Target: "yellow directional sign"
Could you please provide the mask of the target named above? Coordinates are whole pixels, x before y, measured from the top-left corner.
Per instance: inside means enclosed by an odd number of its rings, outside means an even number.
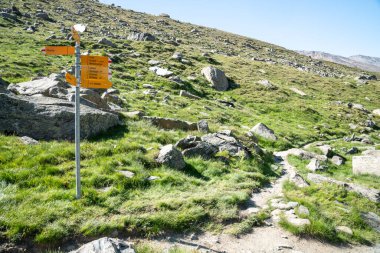
[[[75,53],[75,48],[71,46],[45,46],[41,51],[47,55],[74,55]]]
[[[85,55],[81,56],[81,65],[89,65],[101,67],[108,68],[109,60],[109,58],[105,56],[92,56]]]
[[[100,67],[89,65],[82,65],[82,69],[81,74],[84,80],[85,79],[95,79],[108,80],[108,67],[104,68],[105,67]]]
[[[111,82],[107,80],[91,79],[85,79],[87,80],[82,80],[81,88],[92,88],[107,89],[112,87],[112,83]]]
[[[70,84],[74,86],[76,86],[76,78],[72,75],[68,73],[66,73],[65,78],[66,76],[66,81]]]

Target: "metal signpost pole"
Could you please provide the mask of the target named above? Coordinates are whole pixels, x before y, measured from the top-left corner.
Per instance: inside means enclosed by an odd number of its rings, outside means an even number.
[[[76,198],[79,199],[81,198],[81,190],[80,167],[80,91],[81,75],[80,71],[81,71],[80,47],[80,43],[77,41],[75,45],[75,54],[76,58],[75,71],[76,84],[75,91],[75,149],[76,171]]]

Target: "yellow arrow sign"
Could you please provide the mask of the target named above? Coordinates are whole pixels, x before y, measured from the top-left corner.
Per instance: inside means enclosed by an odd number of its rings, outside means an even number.
[[[89,88],[108,89],[112,87],[112,83],[111,82],[107,80],[93,79],[85,79],[87,80],[82,80],[81,88]]]
[[[76,86],[76,78],[72,75],[68,73],[65,74],[66,80],[67,82],[73,86]]]
[[[47,55],[74,55],[75,53],[75,48],[71,46],[45,46],[41,51]]]
[[[105,56],[92,56],[84,55],[82,56],[81,57],[81,64],[84,65],[90,65],[100,67],[108,68],[109,62],[109,58]]]

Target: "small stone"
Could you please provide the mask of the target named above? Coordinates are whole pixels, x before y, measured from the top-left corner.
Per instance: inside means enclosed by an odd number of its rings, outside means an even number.
[[[302,205],[298,207],[298,214],[301,215],[309,216],[310,214],[309,209],[306,207]]]
[[[320,164],[319,160],[318,160],[315,158],[313,158],[307,166],[308,169],[312,171],[322,170],[322,166]]]
[[[346,226],[338,226],[335,228],[337,232],[339,232],[344,233],[349,235],[353,235],[353,231],[351,230],[352,229]]]
[[[206,120],[201,120],[197,123],[198,129],[198,131],[205,133],[208,133],[209,132],[209,128],[208,123]]]
[[[125,171],[121,170],[119,171],[117,171],[126,177],[127,178],[131,178],[135,176],[135,173],[129,171]]]
[[[20,137],[20,140],[26,145],[37,145],[39,142],[36,140],[32,138],[27,136],[22,136],[24,137]]]
[[[333,156],[331,160],[332,163],[339,166],[344,164],[345,161],[344,158],[343,158],[340,156]]]
[[[146,179],[149,181],[154,181],[160,179],[160,177],[156,176],[150,176]]]

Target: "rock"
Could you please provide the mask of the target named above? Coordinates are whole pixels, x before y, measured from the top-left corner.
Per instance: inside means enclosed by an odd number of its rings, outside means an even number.
[[[354,147],[350,148],[346,153],[347,154],[353,155],[351,154],[357,154],[359,152],[358,148]]]
[[[219,152],[226,151],[232,156],[242,156],[246,158],[250,157],[250,153],[248,149],[233,137],[232,136],[228,136],[220,133],[212,133],[214,134],[210,134],[202,136],[201,139],[202,141],[210,144],[214,146],[218,149]]]
[[[74,139],[74,103],[58,99],[39,96],[16,96],[11,94],[0,94],[0,132],[15,133],[18,135],[26,135],[38,140],[43,139],[50,140],[52,139],[63,140],[61,139],[70,140]],[[117,115],[105,112],[85,106],[81,106],[81,138],[88,138],[119,124],[119,120]]]
[[[269,81],[267,80],[261,80],[257,82],[259,84],[266,88],[266,89],[273,90],[277,89],[277,87]]]
[[[142,87],[148,89],[155,89],[155,87],[153,85],[149,84],[143,84]]]
[[[293,175],[290,175],[290,181],[294,183],[297,187],[303,188],[309,186],[309,185],[302,176],[297,173],[294,172]]]
[[[178,60],[182,60],[183,58],[183,54],[180,52],[176,52],[172,55],[172,59]]]
[[[81,104],[82,104],[98,109],[112,110],[111,109],[110,107],[105,100],[103,100],[101,96],[95,90],[91,89],[83,89],[83,87],[80,91]],[[74,90],[72,90],[70,96],[69,94],[68,100],[72,102],[75,102],[75,95]]]
[[[372,227],[373,229],[379,233],[380,233],[380,217],[376,214],[372,212],[368,212],[370,213],[362,213],[361,216],[362,218],[368,226]]]
[[[170,81],[180,84],[184,83],[183,82],[179,76],[170,76],[169,79]]]
[[[118,239],[108,238],[109,237],[105,237],[91,242],[84,245],[78,249],[70,252],[71,253],[135,253],[135,251],[132,247],[132,244]]]
[[[11,84],[8,86],[8,90],[18,95],[32,96],[37,95],[42,95],[47,97],[51,97],[62,98],[61,93],[65,97],[68,93],[67,89],[72,87],[62,80],[60,75],[56,74],[53,74],[48,77],[44,77],[36,80],[20,83],[15,84]]]
[[[37,14],[36,12],[36,17],[46,21],[51,21],[51,19],[48,14],[49,13],[43,12],[38,12]]]
[[[331,162],[334,164],[339,166],[344,164],[345,163],[345,159],[343,157],[335,155],[335,156],[332,157]]]
[[[322,151],[323,155],[328,156],[326,157],[331,158],[333,156],[333,152],[331,146],[327,145],[324,145],[317,147]]]
[[[114,43],[106,38],[103,38],[99,40],[98,43],[99,44],[104,45],[114,48],[118,47],[114,44]]]
[[[268,127],[264,124],[262,123],[258,123],[257,125],[253,127],[250,131],[251,133],[256,134],[264,138],[269,139],[275,141],[277,140],[277,137],[275,135],[273,130]]]
[[[291,218],[287,218],[287,221],[292,225],[296,227],[300,227],[307,226],[311,224],[309,219],[303,219],[295,217],[296,218],[292,217]]]
[[[199,137],[190,135],[185,138],[178,141],[175,145],[175,147],[177,147],[181,149],[186,149],[194,147],[202,140]]]
[[[355,156],[352,158],[352,162],[353,174],[356,175],[366,174],[370,175],[379,176],[380,178],[380,156]]]
[[[349,235],[353,235],[353,232],[349,227],[345,226],[338,226],[334,229],[338,232],[344,233]]]
[[[150,176],[145,180],[150,181],[154,181],[160,179],[160,177],[156,176]]]
[[[355,80],[360,81],[369,81],[373,80],[376,81],[377,79],[378,78],[374,75],[368,75],[362,74],[364,75],[361,75],[355,78]]]
[[[206,120],[201,120],[197,123],[198,129],[198,131],[202,132],[207,133],[209,132],[209,128],[208,123]]]
[[[219,91],[225,91],[229,88],[229,84],[228,80],[223,71],[211,66],[209,66],[202,69],[201,74],[211,83],[211,87]]]
[[[26,145],[35,145],[39,143],[38,141],[32,138],[27,136],[22,136],[24,137],[20,137],[20,140]]]
[[[158,127],[171,130],[172,129],[178,129],[186,131],[194,131],[198,130],[198,128],[197,123],[191,123],[189,122],[176,119],[164,118],[157,117],[143,116],[142,118],[151,122]]]
[[[380,150],[365,150],[367,151],[363,151],[362,154],[364,156],[380,156]]]
[[[170,18],[170,15],[165,13],[162,13],[158,15],[161,17],[168,18]]]
[[[123,103],[122,99],[120,99],[120,97],[116,95],[108,93],[109,92],[104,92],[106,93],[103,93],[101,97],[102,101],[105,101],[107,103],[111,103],[121,106]]]
[[[157,60],[153,60],[153,59],[149,61],[148,60],[148,64],[154,66],[159,65],[161,62]]]
[[[0,12],[0,17],[10,20],[15,21],[17,21],[15,22],[19,21],[16,15],[11,14],[6,12]]]
[[[367,198],[372,201],[378,203],[380,203],[380,190],[374,189],[366,188],[362,186],[351,183],[348,183],[329,178],[321,175],[309,173],[307,176],[307,179],[312,182],[317,184],[328,183],[335,184],[345,188],[346,190],[351,191],[363,196],[363,197]]]
[[[275,199],[271,201],[271,206],[274,208],[281,210],[289,210],[293,209],[299,205],[297,202],[291,202],[285,203],[282,201],[278,199]]]
[[[364,123],[364,126],[370,128],[375,128],[376,127],[376,123],[374,121],[370,120],[366,120]]]
[[[375,116],[376,116],[380,117],[380,109],[376,109],[371,113]]]
[[[130,112],[125,112],[122,114],[130,118],[136,118],[134,117],[141,118],[145,115],[144,112],[140,111],[134,111]]]
[[[184,90],[181,90],[180,92],[180,96],[185,97],[187,97],[193,99],[201,99],[201,98],[195,95],[191,94],[191,93]]]
[[[133,178],[135,175],[135,173],[129,171],[119,170],[121,171],[117,171],[127,178]]]
[[[320,164],[319,160],[318,160],[315,158],[313,158],[307,166],[308,169],[314,172],[315,171],[322,170],[323,168]]]
[[[156,74],[156,75],[164,77],[169,77],[173,75],[173,72],[172,72],[167,69],[162,68],[158,67],[151,67],[148,69]]]
[[[210,159],[218,152],[218,148],[208,143],[204,142],[198,142],[195,147],[191,147],[186,149],[183,151],[183,155],[186,157],[190,157],[199,156],[203,157],[205,159]]]
[[[154,41],[157,39],[154,36],[148,33],[133,32],[131,33],[130,33],[127,39],[129,40],[138,41]]]
[[[304,92],[295,87],[291,87],[290,90],[301,96],[306,96],[308,95]]]
[[[306,207],[302,205],[298,207],[298,214],[301,215],[309,216],[310,214],[309,209]]]
[[[181,152],[172,145],[165,145],[160,151],[158,156],[156,160],[159,163],[174,169],[183,169],[187,166],[184,160]]]

